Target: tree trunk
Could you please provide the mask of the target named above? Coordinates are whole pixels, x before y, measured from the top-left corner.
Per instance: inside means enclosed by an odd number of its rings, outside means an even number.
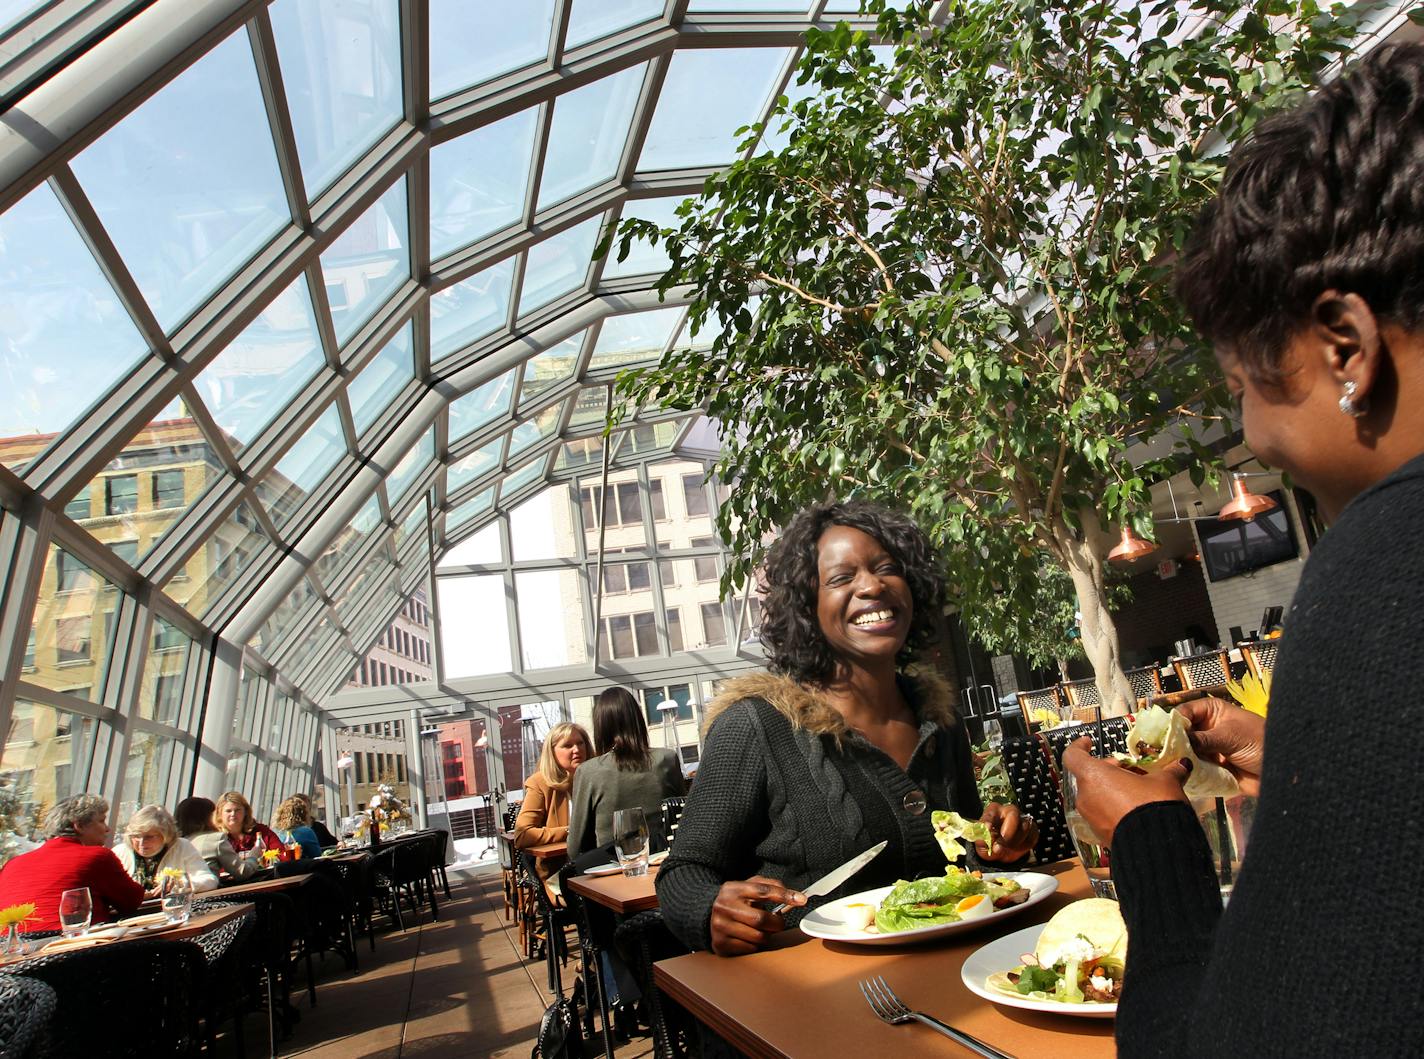
[[[1105,716],[1119,716],[1135,710],[1136,699],[1122,666],[1117,631],[1108,604],[1105,588],[1105,556],[1111,539],[1103,531],[1094,511],[1079,512],[1084,533],[1081,541],[1064,522],[1055,527],[1055,534],[1065,565],[1074,585],[1082,617],[1080,628],[1085,652],[1092,667]]]

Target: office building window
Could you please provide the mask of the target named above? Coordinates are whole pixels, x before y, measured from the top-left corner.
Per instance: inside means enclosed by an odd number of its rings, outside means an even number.
[[[630,615],[613,616],[608,619],[608,636],[607,640],[612,657],[616,659],[635,656],[634,645]]]
[[[92,507],[91,496],[87,485],[84,491],[66,504],[64,512],[70,519],[79,520],[91,518]]]
[[[131,566],[136,566],[138,559],[138,540],[120,540],[110,542],[110,547],[116,556]]]
[[[152,478],[152,504],[155,509],[182,507],[184,502],[184,472],[180,469],[155,471]]]
[[[634,630],[638,655],[643,656],[657,653],[658,647],[654,620],[652,612],[644,612],[633,615]]]
[[[105,479],[105,512],[110,515],[131,513],[137,510],[137,475],[116,475]]]
[[[701,612],[705,637],[706,646],[721,646],[726,644],[725,616],[720,603],[701,603]]]
[[[57,623],[56,637],[57,649],[57,661],[61,664],[90,660],[90,646],[92,619],[89,615],[60,619]]]
[[[682,483],[686,512],[689,517],[705,516],[709,512],[706,492],[703,477],[699,475],[682,475]]]
[[[667,516],[663,490],[663,483],[661,479],[653,479],[649,485],[650,504],[654,521],[667,521]]]
[[[621,522],[624,525],[636,524],[642,522],[642,510],[641,499],[637,482],[617,483],[616,492]]]
[[[680,610],[676,608],[666,610],[666,618],[669,647],[669,652],[680,652],[684,650],[684,643],[681,622]]]
[[[678,584],[677,571],[677,564],[671,560],[659,560],[659,568],[664,588],[674,587]]]

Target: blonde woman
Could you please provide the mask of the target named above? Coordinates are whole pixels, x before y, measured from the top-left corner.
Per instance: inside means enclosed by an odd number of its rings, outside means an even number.
[[[228,791],[221,795],[216,804],[214,822],[225,835],[234,850],[240,855],[246,854],[251,858],[264,851],[275,851],[281,861],[291,860],[292,856],[280,839],[270,828],[256,821],[251,805],[239,791]]]
[[[274,828],[286,844],[295,843],[300,847],[302,858],[320,858],[322,849],[318,838],[311,825],[309,808],[303,797],[294,795],[286,800],[279,806],[273,819]]]
[[[113,852],[131,878],[144,887],[146,897],[158,896],[163,871],[172,868],[187,872],[194,893],[215,889],[219,886],[217,877],[192,842],[180,837],[174,817],[166,808],[156,805],[147,805],[137,810],[130,818],[124,832],[124,840],[113,848]]]
[[[538,771],[527,777],[524,796],[515,826],[515,846],[519,849],[565,841],[568,835],[569,799],[575,773],[581,764],[592,757],[592,744],[587,732],[578,724],[562,723],[552,728],[542,747]],[[535,865],[547,885],[561,863],[556,859],[539,859]]]

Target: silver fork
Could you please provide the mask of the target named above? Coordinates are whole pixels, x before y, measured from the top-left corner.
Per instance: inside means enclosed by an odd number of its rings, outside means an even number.
[[[928,1015],[909,1009],[892,990],[881,976],[859,982],[860,989],[876,1015],[883,1021],[890,1024],[900,1024],[917,1021],[938,1031],[970,1051],[986,1059],[1012,1059],[1012,1057],[975,1038]]]

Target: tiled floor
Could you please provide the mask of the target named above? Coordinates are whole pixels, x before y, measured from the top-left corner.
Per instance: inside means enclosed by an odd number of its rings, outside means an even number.
[[[375,954],[361,941],[359,972],[348,972],[336,957],[328,957],[318,973],[318,1005],[312,1009],[305,992],[294,998],[302,1017],[291,1039],[280,1046],[280,1054],[326,1059],[353,1057],[528,1057],[543,1010],[551,1002],[544,983],[544,965],[523,962],[514,923],[504,920],[499,871],[489,867],[450,875],[452,899],[440,903],[440,920],[432,922],[427,914],[403,932],[378,930]],[[265,1055],[266,1024],[254,1016],[245,1023],[249,1056]],[[639,1037],[617,1051],[618,1059],[639,1059],[652,1054],[651,1040]],[[232,1055],[230,1047],[219,1046],[219,1055]]]

